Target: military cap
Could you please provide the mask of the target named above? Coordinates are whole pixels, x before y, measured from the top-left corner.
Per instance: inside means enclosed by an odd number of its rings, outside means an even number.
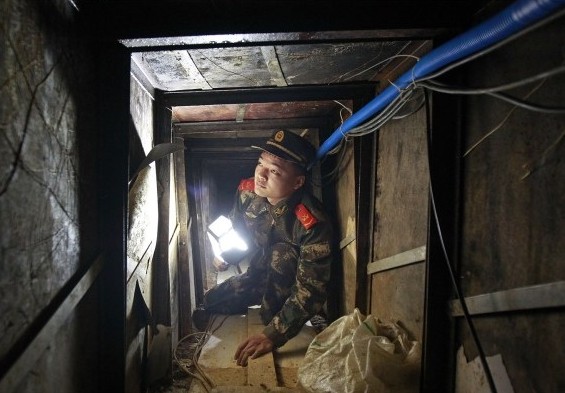
[[[316,148],[306,139],[292,132],[285,130],[279,130],[272,135],[262,147],[256,146],[251,146],[254,148],[260,149],[278,157],[296,164],[307,170],[308,170],[313,163],[316,156]]]

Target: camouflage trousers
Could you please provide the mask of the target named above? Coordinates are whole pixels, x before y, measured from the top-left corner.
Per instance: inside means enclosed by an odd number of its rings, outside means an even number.
[[[297,247],[287,243],[275,243],[269,249],[259,252],[251,257],[249,268],[243,273],[230,278],[207,291],[204,296],[204,308],[210,312],[221,314],[245,314],[249,306],[261,305],[260,316],[265,325],[269,323],[275,314],[279,312],[285,302],[291,294],[291,290],[296,280],[297,265],[299,256]]]

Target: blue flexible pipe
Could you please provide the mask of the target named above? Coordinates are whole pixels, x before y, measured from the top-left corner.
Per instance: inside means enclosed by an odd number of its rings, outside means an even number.
[[[381,111],[399,95],[401,90],[406,88],[414,81],[427,76],[440,69],[458,60],[462,59],[505,39],[526,27],[544,18],[565,5],[565,0],[519,0],[491,18],[431,51],[419,60],[414,67],[402,75],[391,85],[349,118],[335,131],[324,142],[317,151],[317,159],[321,159],[338,144],[341,140],[350,130]]]

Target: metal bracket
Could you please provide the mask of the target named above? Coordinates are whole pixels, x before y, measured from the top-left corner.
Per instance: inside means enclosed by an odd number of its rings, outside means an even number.
[[[367,275],[370,275],[379,272],[404,266],[415,263],[424,261],[426,254],[426,245],[410,250],[385,258],[377,260],[372,262],[367,265]]]

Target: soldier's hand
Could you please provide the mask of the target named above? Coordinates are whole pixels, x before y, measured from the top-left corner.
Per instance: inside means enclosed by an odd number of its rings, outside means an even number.
[[[229,266],[230,265],[225,262],[217,258],[214,258],[213,263],[214,266],[217,271],[224,271],[228,269]]]
[[[246,366],[249,358],[254,359],[273,350],[274,346],[273,342],[264,334],[260,333],[249,337],[243,342],[239,345],[235,354],[234,358],[239,366]]]

